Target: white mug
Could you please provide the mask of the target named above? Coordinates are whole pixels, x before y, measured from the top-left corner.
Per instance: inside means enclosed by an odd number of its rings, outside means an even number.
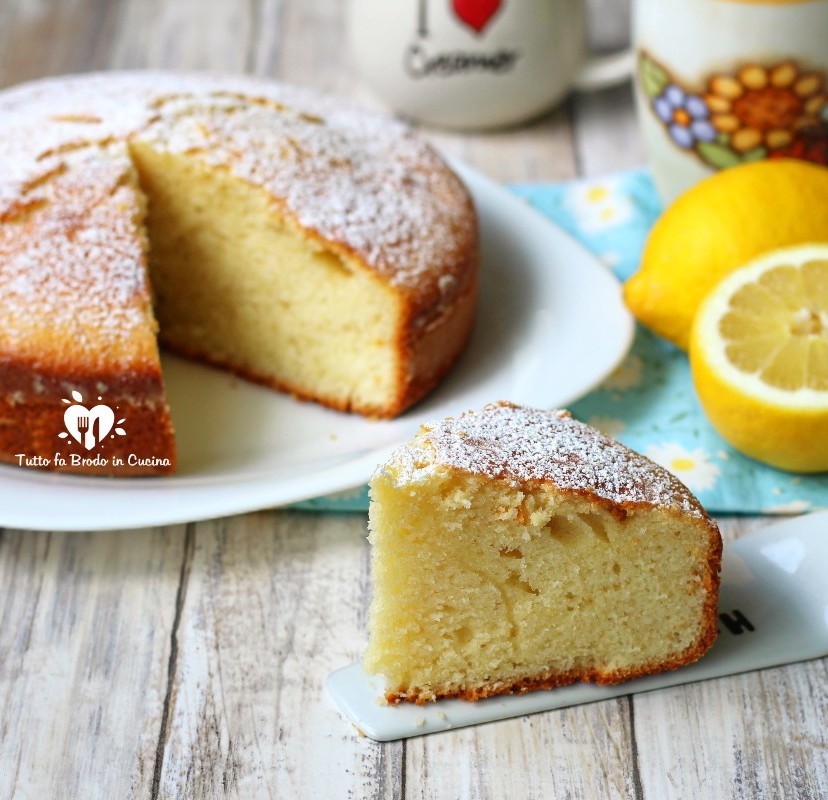
[[[633,34],[636,51],[636,97],[641,128],[657,188],[667,203],[713,171],[759,159],[793,157],[825,164],[828,159],[828,0],[635,0]]]
[[[589,59],[586,47],[586,13],[584,0],[349,0],[347,30],[350,51],[361,77],[394,111],[419,122],[447,128],[484,129],[514,124],[531,118],[552,107],[573,88],[596,88],[628,77],[632,64],[631,52]]]

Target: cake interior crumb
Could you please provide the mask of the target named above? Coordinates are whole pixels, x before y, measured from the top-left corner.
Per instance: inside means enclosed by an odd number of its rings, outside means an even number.
[[[521,484],[434,466],[426,478],[401,486],[390,469],[378,472],[373,481],[370,523],[375,590],[371,613],[371,637],[365,660],[366,670],[384,675],[393,694],[426,700],[493,687],[500,692],[540,676],[592,675],[594,679],[623,679],[626,673],[680,658],[698,644],[708,591],[709,526],[700,520],[649,506],[631,510],[621,522],[607,509],[578,494],[554,491],[541,482]]]

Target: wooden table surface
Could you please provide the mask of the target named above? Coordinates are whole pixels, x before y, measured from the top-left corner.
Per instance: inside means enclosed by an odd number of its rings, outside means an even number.
[[[328,672],[359,658],[365,646],[369,580],[365,515],[314,514],[273,510],[214,521],[125,532],[59,533],[0,530],[0,798],[345,798],[794,798],[828,798],[828,663],[825,659],[388,744],[363,739],[336,711],[323,688]],[[343,0],[0,0],[0,86],[46,75],[112,68],[184,68],[250,72],[304,84],[375,105],[351,70],[342,35]],[[644,163],[628,86],[570,99],[564,106],[522,129],[482,135],[423,132],[439,146],[502,181],[546,181],[607,172]],[[627,2],[595,0],[591,6],[596,43],[609,46],[625,39],[628,22]],[[720,519],[726,541],[765,523],[766,519]]]

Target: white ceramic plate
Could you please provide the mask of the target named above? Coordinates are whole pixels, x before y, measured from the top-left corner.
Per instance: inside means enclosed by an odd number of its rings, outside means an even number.
[[[619,284],[609,271],[579,244],[501,186],[462,164],[453,164],[473,193],[480,217],[482,261],[479,315],[469,348],[447,380],[423,402],[393,421],[373,421],[316,407],[172,356],[164,356],[164,370],[179,450],[179,472],[168,478],[112,479],[65,475],[0,465],[0,526],[52,530],[88,530],[141,527],[211,518],[289,503],[362,484],[392,449],[412,436],[423,419],[442,418],[501,399],[546,408],[565,406],[595,387],[621,360],[630,346],[634,324],[622,301]]]

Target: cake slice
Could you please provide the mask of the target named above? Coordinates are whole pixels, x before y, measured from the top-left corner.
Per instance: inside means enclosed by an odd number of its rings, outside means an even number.
[[[583,681],[614,683],[687,664],[702,656],[715,639],[721,541],[717,527],[688,489],[666,470],[561,411],[542,411],[501,403],[451,419],[424,424],[413,441],[398,449],[372,478],[369,520],[374,588],[365,671],[385,676],[387,701],[427,702],[444,696],[472,700]]]

